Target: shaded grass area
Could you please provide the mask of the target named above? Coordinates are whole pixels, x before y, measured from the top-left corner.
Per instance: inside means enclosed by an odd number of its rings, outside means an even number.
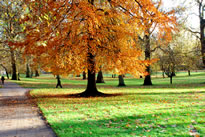
[[[205,134],[205,85],[204,73],[200,73],[200,75],[196,74],[190,77],[182,75],[174,78],[174,84],[169,86],[169,79],[157,78],[153,79],[154,86],[142,86],[143,79],[126,78],[125,80],[127,87],[120,88],[116,87],[118,82],[117,79],[107,78],[105,80],[106,84],[98,84],[98,88],[102,93],[115,94],[118,96],[106,97],[84,98],[77,98],[69,97],[68,95],[81,92],[85,89],[86,81],[83,81],[78,78],[66,79],[62,79],[65,88],[61,89],[50,88],[55,85],[56,80],[51,77],[41,77],[37,79],[23,79],[19,82],[22,86],[31,88],[33,86],[34,90],[32,90],[30,94],[35,98],[44,115],[57,135],[61,137],[101,137],[105,136],[122,137],[145,136],[157,137],[170,136],[187,137],[191,134],[198,134],[203,137]]]

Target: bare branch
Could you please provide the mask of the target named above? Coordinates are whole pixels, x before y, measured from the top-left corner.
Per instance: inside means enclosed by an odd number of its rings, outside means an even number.
[[[198,31],[193,31],[193,30],[189,28],[186,28],[184,29],[192,33],[196,34],[200,34],[200,32]]]
[[[153,49],[149,51],[152,52],[153,52],[162,47],[160,46],[158,46]]]

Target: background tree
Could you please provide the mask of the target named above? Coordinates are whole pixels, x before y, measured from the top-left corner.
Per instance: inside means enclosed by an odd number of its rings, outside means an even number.
[[[199,16],[200,22],[200,35],[201,47],[202,59],[204,67],[205,65],[205,37],[204,35],[205,31],[204,33],[205,23],[205,13],[204,9],[205,11],[204,5],[204,1],[202,0],[196,0],[196,1],[198,5]]]
[[[191,4],[190,8],[187,10],[189,10],[195,6],[197,6],[198,10],[198,13],[193,13],[190,15],[196,15],[199,19],[199,26],[195,28],[193,28],[188,25],[186,28],[188,30],[201,41],[200,42],[201,47],[200,48],[201,54],[202,60],[201,58],[203,65],[204,68],[205,66],[205,37],[204,33],[205,25],[205,1],[203,0],[194,0],[189,4]]]
[[[120,75],[118,76],[119,82],[118,86],[121,87],[126,86],[124,80],[123,75]]]
[[[139,39],[143,46],[145,58],[145,60],[150,60],[152,52],[153,52],[158,48],[151,44],[151,40],[154,35],[155,40],[161,40],[162,35],[164,35],[164,40],[165,38],[167,42],[168,41],[171,39],[171,34],[174,29],[176,25],[176,19],[174,14],[175,12],[175,10],[167,11],[163,11],[161,7],[162,5],[162,1],[160,0],[158,1],[152,1],[152,5],[153,4],[155,8],[155,11],[150,11],[145,10],[147,9],[142,8],[142,13],[140,18],[140,22],[144,27],[143,32],[139,34]],[[146,70],[148,74],[147,76],[146,74],[144,81],[144,85],[152,85],[151,76],[151,66],[147,66]],[[141,2],[138,2],[140,7],[142,7],[146,6],[146,3]],[[159,20],[158,14],[156,14],[156,11],[159,11],[162,17],[160,21]],[[166,31],[166,35],[165,33]]]
[[[3,44],[5,50],[9,51],[10,59],[12,70],[12,80],[17,80],[17,72],[16,59],[16,55],[18,51],[19,50],[14,49],[13,45],[8,45],[9,42],[12,42],[16,40],[20,37],[19,33],[22,31],[23,27],[20,22],[21,15],[22,15],[24,10],[22,7],[22,1],[12,0],[13,1],[7,0],[5,0],[0,2],[0,35],[1,33],[0,38],[1,44]]]
[[[195,38],[190,32],[183,28],[185,28],[183,25],[185,24],[182,24],[178,26],[178,32],[172,34],[172,40],[168,43],[165,42],[165,44],[168,44],[168,47],[164,46],[162,46],[159,48],[161,49],[156,51],[155,57],[160,59],[159,60],[158,63],[160,67],[162,72],[167,74],[170,78],[171,79],[174,75],[176,70],[187,70],[189,75],[192,69],[197,69],[199,65],[199,57],[200,51],[198,47],[198,39]]]
[[[179,55],[181,55],[177,48],[172,46],[173,45],[169,45],[169,46],[163,49],[163,51],[166,53],[160,58],[163,58],[164,64],[163,63],[164,69],[164,71],[166,75],[170,78],[170,84],[172,84],[172,79],[176,72],[179,67],[180,63],[181,64],[180,60],[181,56]]]
[[[101,68],[100,69],[98,73],[96,83],[105,83],[103,78],[103,74]]]
[[[86,73],[87,72],[83,71],[83,80],[87,79],[86,78]]]

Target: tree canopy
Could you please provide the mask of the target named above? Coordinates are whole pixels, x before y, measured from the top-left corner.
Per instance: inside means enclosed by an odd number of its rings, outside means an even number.
[[[54,73],[69,73],[74,71],[79,73],[86,69],[92,67],[87,62],[88,52],[95,56],[95,60],[97,65],[96,69],[103,65],[103,69],[110,70],[115,69],[119,73],[129,72],[133,74],[142,74],[144,71],[145,65],[149,63],[148,61],[143,61],[139,59],[141,52],[139,44],[134,43],[133,38],[136,32],[139,34],[143,33],[147,29],[140,19],[143,17],[145,21],[154,20],[157,22],[162,22],[174,20],[174,17],[168,17],[168,15],[162,13],[155,7],[155,3],[149,0],[140,1],[130,0],[95,1],[93,0],[89,1],[77,0],[37,0],[39,1],[26,0],[26,3],[30,12],[24,16],[23,21],[27,21],[26,34],[26,39],[23,43],[19,44],[24,47],[25,53],[37,56],[41,56],[46,67],[46,68]],[[166,27],[166,22],[159,27],[159,31],[166,29],[166,37],[168,37],[172,27]]]
[[[160,11],[157,6],[161,5],[161,1],[156,2],[149,0],[79,0],[39,0],[35,1],[31,0],[25,0],[25,4],[24,6],[27,12],[22,18],[22,23],[26,26],[24,34],[26,39],[22,42],[17,42],[13,41],[9,43],[22,48],[25,54],[33,55],[34,62],[41,62],[41,66],[46,70],[51,72],[56,75],[63,74],[75,73],[79,74],[83,71],[88,70],[88,85],[97,85],[95,83],[89,84],[90,81],[95,81],[95,72],[101,68],[108,71],[113,70],[119,74],[129,73],[136,76],[142,75],[146,75],[145,68],[155,60],[142,60],[140,57],[142,53],[140,43],[136,42],[140,35],[147,35],[147,27],[151,28],[154,23],[157,28],[157,39],[165,39],[170,40],[172,31],[174,29],[176,21],[174,14],[171,15]],[[92,74],[92,80],[90,78]]]

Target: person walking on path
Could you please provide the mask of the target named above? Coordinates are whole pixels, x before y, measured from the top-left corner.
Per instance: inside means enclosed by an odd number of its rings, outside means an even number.
[[[4,85],[4,80],[5,80],[4,76],[1,77],[2,85]]]
[[[56,78],[57,79],[57,83],[56,87],[57,89],[59,85],[61,89],[62,87],[60,79],[60,76],[58,74]]]

